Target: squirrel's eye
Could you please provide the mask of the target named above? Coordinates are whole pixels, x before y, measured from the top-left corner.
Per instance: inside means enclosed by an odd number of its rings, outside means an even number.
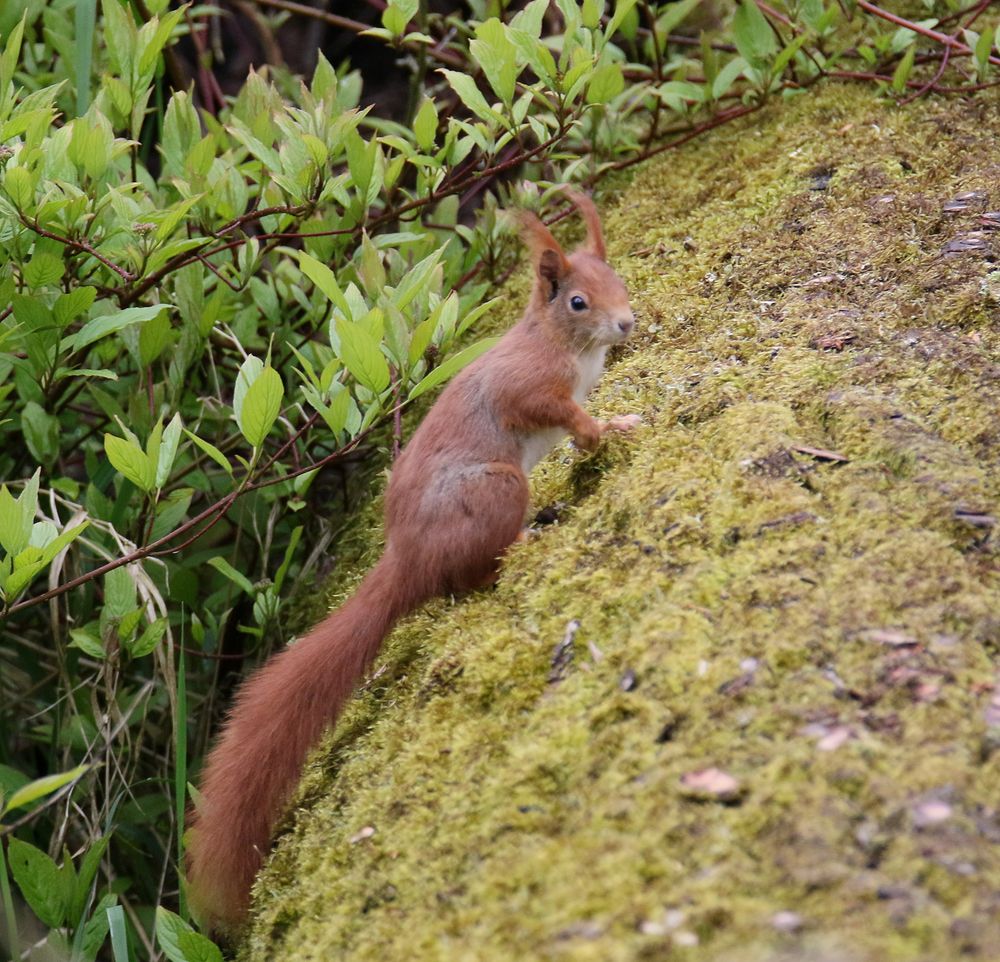
[[[587,307],[587,303],[585,299],[578,295],[571,297],[570,304],[574,311],[584,311]]]

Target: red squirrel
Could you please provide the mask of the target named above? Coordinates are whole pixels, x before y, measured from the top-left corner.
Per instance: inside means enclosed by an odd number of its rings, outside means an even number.
[[[207,928],[224,934],[238,931],[247,916],[252,883],[268,850],[275,821],[291,795],[308,750],[335,721],[396,621],[432,597],[491,585],[497,579],[500,556],[521,536],[529,503],[528,472],[568,432],[577,446],[591,452],[606,431],[629,431],[640,422],[634,414],[599,422],[580,406],[602,374],[607,348],[628,338],[635,321],[623,282],[609,265],[597,210],[584,194],[569,193],[587,224],[587,241],[568,256],[545,225],[531,213],[520,214],[522,233],[531,251],[536,276],[529,306],[521,320],[495,345],[453,379],[434,404],[393,466],[385,498],[385,551],[352,597],[301,639],[274,656],[242,685],[220,736],[205,764],[188,847],[187,874],[191,906]]]

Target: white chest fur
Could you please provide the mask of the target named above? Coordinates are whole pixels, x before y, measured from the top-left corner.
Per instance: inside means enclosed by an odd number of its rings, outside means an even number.
[[[573,393],[574,398],[577,402],[582,404],[590,392],[600,379],[604,371],[605,360],[608,349],[607,345],[591,347],[579,356],[578,363],[579,373],[576,387]]]
[[[590,348],[578,357],[578,377],[573,392],[573,399],[581,405],[603,374],[605,359],[608,348],[604,345]],[[527,474],[566,434],[565,429],[557,427],[540,430],[524,440],[522,451],[522,470]]]

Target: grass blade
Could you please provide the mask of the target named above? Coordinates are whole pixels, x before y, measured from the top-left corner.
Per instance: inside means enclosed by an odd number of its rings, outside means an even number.
[[[183,876],[184,838],[187,785],[187,722],[188,716],[186,694],[186,673],[184,649],[180,647],[178,651],[177,690],[177,718],[175,726],[175,756],[176,760],[174,790],[175,794],[178,874]],[[179,908],[181,916],[186,919],[188,915],[185,886],[182,881],[179,892]]]
[[[18,947],[20,943],[17,925],[17,918],[12,896],[4,847],[0,841],[0,899],[3,903],[5,926],[4,940],[10,958],[15,958],[18,952]]]
[[[77,105],[76,111],[78,116],[85,114],[90,104],[90,82],[96,18],[96,0],[77,0],[75,11],[76,53],[77,58],[76,67]]]
[[[113,957],[114,962],[130,962],[129,957],[126,922],[123,907],[118,904],[107,909]]]

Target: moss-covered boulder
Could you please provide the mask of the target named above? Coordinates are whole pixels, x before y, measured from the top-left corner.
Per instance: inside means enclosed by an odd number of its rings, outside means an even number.
[[[393,633],[377,672],[309,767],[293,817],[256,889],[255,922],[242,951],[245,960],[771,960],[996,960],[1000,951],[1000,577],[995,520],[1000,504],[1000,231],[986,214],[1000,208],[1000,99],[925,101],[902,110],[875,99],[869,89],[830,85],[719,130],[647,165],[621,192],[605,220],[611,255],[633,292],[641,331],[613,363],[591,406],[602,414],[639,411],[646,426],[587,460],[563,448],[535,471],[535,501],[560,519],[511,553],[497,590],[430,605]]]

